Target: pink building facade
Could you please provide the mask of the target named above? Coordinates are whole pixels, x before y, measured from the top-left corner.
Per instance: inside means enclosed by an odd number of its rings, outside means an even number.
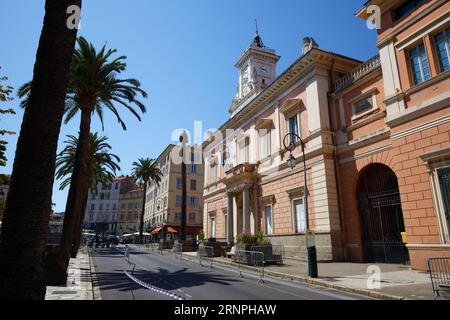
[[[449,5],[446,1],[429,1],[370,1],[356,15],[367,20],[368,5],[376,4],[381,10],[382,23],[379,32],[379,54],[364,62],[320,49],[312,38],[305,38],[300,58],[277,77],[276,66],[279,59],[275,51],[264,46],[258,34],[236,64],[239,71],[238,89],[230,110],[230,118],[205,144],[204,229],[208,236],[233,242],[238,234],[262,230],[273,244],[283,244],[288,256],[305,257],[305,232],[308,228],[305,215],[305,191],[308,195],[309,228],[315,232],[319,260],[410,264],[415,268],[424,269],[429,256],[450,256],[449,221],[449,194],[450,140],[448,51]],[[297,133],[305,143],[307,184],[305,189],[302,146],[288,133]],[[285,146],[291,142],[297,143],[293,155],[298,163],[293,170],[287,163],[290,153]]]

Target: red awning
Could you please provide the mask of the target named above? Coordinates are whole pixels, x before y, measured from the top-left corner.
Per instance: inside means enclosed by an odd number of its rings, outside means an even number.
[[[167,232],[171,234],[174,234],[179,232],[173,228],[169,226],[167,229]]]
[[[162,227],[158,227],[152,231],[151,234],[155,234],[159,233],[162,229]]]
[[[201,227],[186,227],[186,234],[191,235],[195,235],[199,233],[204,229]],[[174,226],[176,227],[172,227],[178,232],[176,233],[180,233],[181,229],[182,228],[178,226]]]

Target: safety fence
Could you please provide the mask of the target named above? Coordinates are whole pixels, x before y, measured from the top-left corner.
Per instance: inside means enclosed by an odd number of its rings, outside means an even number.
[[[176,243],[173,245],[172,252],[174,255],[176,260],[177,259],[182,260],[183,258],[183,247],[182,243]]]
[[[146,247],[147,251],[149,251],[153,253],[158,253],[163,254],[163,252],[159,243],[146,243],[145,245],[145,249]]]
[[[434,294],[433,300],[440,298],[442,293],[444,292],[450,296],[450,258],[430,258],[428,262],[428,270],[431,280],[433,290]]]
[[[259,282],[264,282],[265,271],[264,270],[265,267],[264,252],[258,251],[252,251],[237,249],[234,256],[234,260],[238,265],[238,271],[241,277],[245,277],[242,275],[246,272],[248,272],[247,269],[243,268],[244,265],[255,267],[259,276]]]
[[[212,268],[213,268],[214,264],[214,248],[209,246],[200,245],[198,253],[199,263],[202,266],[206,266]]]
[[[128,262],[130,262],[130,248],[127,244],[125,247],[124,255]]]
[[[126,260],[131,267],[132,265],[132,269],[131,272],[134,273],[136,266],[137,265],[132,262],[130,257],[131,249],[127,244],[125,247],[124,255]]]
[[[264,255],[264,264],[269,264],[273,263],[282,264],[284,263],[285,256],[284,251],[284,246],[282,245],[273,245],[269,246],[252,246],[250,251],[262,252]]]

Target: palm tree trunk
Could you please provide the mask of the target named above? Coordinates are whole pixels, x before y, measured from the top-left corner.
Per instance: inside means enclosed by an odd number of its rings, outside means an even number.
[[[77,30],[68,30],[67,25],[67,8],[71,5],[81,6],[81,0],[45,0],[45,15],[34,67],[34,73],[29,100],[29,104],[25,110],[20,135],[18,140],[11,181],[2,227],[0,250],[0,300],[44,300],[46,290],[44,276],[43,256],[48,235],[48,225],[51,209],[57,145],[64,110],[65,98],[69,80],[69,72],[75,44]]]
[[[143,231],[144,225],[145,206],[146,202],[147,184],[149,182],[145,181],[144,184],[144,190],[143,201],[141,210],[140,221],[139,231],[140,241],[141,244],[144,244],[144,239],[143,235],[144,229]]]
[[[76,223],[74,227],[73,242],[71,253],[71,258],[76,258],[81,243],[82,229],[83,222],[85,214],[86,206],[87,205],[89,190],[85,191],[83,196],[84,200],[83,199],[83,204],[79,213],[78,214],[78,218]]]
[[[53,266],[55,269],[50,272],[52,278],[48,284],[55,285],[65,285],[67,280],[67,269],[70,259],[75,225],[85,200],[84,196],[85,190],[89,190],[89,178],[88,167],[89,149],[90,129],[92,112],[92,108],[84,107],[81,111],[81,119],[79,136],[75,160],[74,170],[72,176],[66,208],[65,212],[62,237],[59,250],[58,263]]]

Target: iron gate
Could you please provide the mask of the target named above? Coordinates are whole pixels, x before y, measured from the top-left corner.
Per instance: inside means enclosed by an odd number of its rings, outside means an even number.
[[[445,214],[448,225],[450,226],[450,168],[446,168],[438,171],[440,187],[441,187],[442,197],[444,205]]]
[[[393,171],[384,165],[378,164],[373,164],[361,175],[359,186],[359,204],[363,225],[366,257],[369,262],[382,263],[394,263],[405,264],[409,263],[409,258],[408,251],[402,240],[401,233],[405,231],[402,209],[397,177]]]

